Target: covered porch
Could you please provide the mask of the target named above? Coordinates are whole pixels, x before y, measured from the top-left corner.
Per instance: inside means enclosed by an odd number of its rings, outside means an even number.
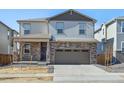
[[[49,58],[50,60],[49,55],[49,35],[26,35],[24,36],[15,37],[14,39],[14,43],[19,43],[19,50],[18,52],[15,48],[14,55],[14,61],[17,61],[17,58],[19,62],[28,62],[26,63],[30,62],[29,63],[33,62],[31,63],[36,62],[34,63],[39,62],[48,62],[49,64]]]

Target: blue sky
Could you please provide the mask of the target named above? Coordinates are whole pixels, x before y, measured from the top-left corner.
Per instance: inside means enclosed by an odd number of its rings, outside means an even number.
[[[7,9],[9,10],[0,9],[0,21],[4,22],[6,24],[10,27],[18,31],[19,28],[17,23],[16,20],[22,19],[37,18],[47,17],[52,16],[54,15],[62,12],[66,10],[60,9]],[[106,22],[112,19],[113,18],[120,16],[124,16],[124,9],[77,9],[77,11],[78,11],[93,18],[97,20],[96,27],[95,26],[96,30],[99,26],[100,27],[101,24]]]

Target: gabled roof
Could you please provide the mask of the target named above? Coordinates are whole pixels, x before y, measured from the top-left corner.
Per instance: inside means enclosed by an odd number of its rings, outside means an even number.
[[[13,31],[17,33],[18,33],[18,32],[7,25],[1,21],[0,20],[0,24],[4,25],[4,26]]]
[[[86,18],[90,20],[91,21],[96,22],[96,19],[94,19],[90,17],[79,12],[75,10],[71,9],[68,10],[62,13],[55,15],[46,19],[51,20],[52,20],[56,18],[57,17],[58,17],[69,12],[73,12],[80,15],[81,16]]]
[[[79,12],[75,10],[71,9],[68,10],[64,12],[50,17],[44,18],[37,18],[29,19],[21,20],[17,20],[17,22],[21,22],[25,21],[23,22],[28,21],[47,21],[55,19],[55,18],[60,16],[66,13],[71,12],[77,13],[77,14],[90,20],[91,21],[96,22],[96,20],[90,17]]]
[[[100,27],[100,28],[97,29],[94,33],[94,34],[98,32],[102,29],[103,24],[104,25],[103,23]]]
[[[14,30],[11,28],[1,21],[0,20],[0,24],[4,25],[6,27],[11,30]]]
[[[113,23],[117,20],[124,20],[124,16],[118,16],[120,17],[113,18],[104,24],[102,24],[100,28],[95,31],[94,33],[96,33],[100,31],[103,25],[107,26]]]
[[[124,20],[124,16],[120,16],[115,18],[114,18],[109,21],[106,23],[104,24],[107,25],[108,25],[116,21],[117,20]]]

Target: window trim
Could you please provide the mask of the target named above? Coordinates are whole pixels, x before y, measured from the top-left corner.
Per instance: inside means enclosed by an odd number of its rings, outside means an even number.
[[[23,54],[31,54],[31,44],[29,43],[25,43],[23,47]],[[26,44],[30,45],[29,53],[25,53],[25,46]]]
[[[124,41],[121,41],[121,53],[124,53],[124,51],[122,51],[122,46],[124,42]]]
[[[28,34],[32,33],[31,32],[31,23],[23,23],[23,27],[24,35],[28,35],[24,33],[26,32],[25,31],[24,24],[29,24],[30,25],[30,29]]]
[[[59,35],[64,34],[64,22],[56,22],[56,28],[57,34],[61,34]],[[63,23],[63,28],[62,31],[63,29],[62,33],[58,33],[57,23]]]
[[[82,22],[80,22],[79,25],[79,35],[85,35],[86,35],[86,29],[85,28],[81,29],[80,28],[80,24],[86,25],[86,23]],[[81,34],[80,31],[80,30],[84,30],[84,34],[83,33]]]
[[[8,30],[7,36],[7,40],[10,40],[11,35],[10,37],[10,31]]]
[[[124,28],[123,26],[124,22],[123,20],[121,23],[121,33],[124,33],[122,30],[122,28]]]

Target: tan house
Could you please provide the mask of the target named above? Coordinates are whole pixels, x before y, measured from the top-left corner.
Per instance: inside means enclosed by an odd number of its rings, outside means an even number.
[[[12,54],[13,52],[13,47],[14,49],[13,45],[14,47],[13,42],[13,37],[18,35],[18,32],[14,30],[2,22],[0,20],[0,54]],[[16,46],[16,45],[15,44],[15,46]]]
[[[86,15],[80,13],[76,11],[71,9],[72,10],[68,10],[60,14],[47,18],[41,18],[22,20],[18,20],[20,31],[20,36],[15,38],[14,41],[20,43],[20,60],[27,60],[27,61],[31,60],[39,62],[47,62],[53,64],[89,64],[96,63],[96,46],[97,40],[95,40],[93,35],[94,31],[94,27],[96,22],[96,20]]]

